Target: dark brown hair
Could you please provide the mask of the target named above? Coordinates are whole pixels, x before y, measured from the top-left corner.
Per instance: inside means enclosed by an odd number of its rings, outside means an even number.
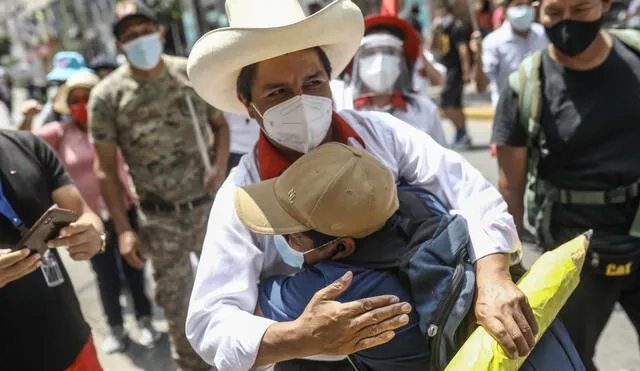
[[[238,77],[236,87],[237,93],[244,99],[248,102],[251,102],[252,99],[251,94],[251,90],[254,80],[257,67],[257,63],[255,63],[244,67],[241,71]],[[323,50],[319,46],[311,48],[317,52],[324,69],[328,76],[331,77],[332,68],[329,60],[327,56]]]

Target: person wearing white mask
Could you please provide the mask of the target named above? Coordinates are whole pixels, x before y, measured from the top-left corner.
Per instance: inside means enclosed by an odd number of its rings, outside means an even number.
[[[545,49],[548,45],[548,41],[543,26],[535,22],[536,11],[532,4],[532,0],[504,0],[507,19],[499,28],[489,34],[482,40],[479,32],[473,32],[470,46],[476,57],[475,69],[475,77],[478,87],[482,90],[488,83],[490,88],[492,104],[496,106],[500,94],[507,83],[508,76],[514,71],[525,57],[536,51]]]
[[[358,110],[368,110],[386,112],[428,134],[442,146],[447,146],[437,106],[426,96],[415,91],[412,85],[413,70],[420,55],[420,38],[411,24],[395,16],[387,15],[373,15],[365,18],[365,35],[355,56],[353,66],[353,75],[351,81],[354,98],[354,107]]]
[[[154,13],[142,3],[124,0],[117,3],[114,30],[119,50],[126,55],[127,62],[102,80],[94,89],[89,100],[89,125],[96,152],[95,169],[102,195],[116,230],[121,255],[129,265],[140,270],[144,268],[144,256],[151,260],[154,270],[156,300],[163,309],[169,325],[169,334],[179,368],[188,371],[205,370],[209,368],[192,349],[185,336],[184,330],[187,308],[187,297],[191,289],[194,277],[191,261],[191,253],[199,253],[213,196],[226,176],[229,153],[229,129],[222,113],[207,104],[194,93],[187,76],[186,59],[163,55],[164,29],[157,24]],[[122,202],[124,195],[118,171],[118,147],[122,152],[140,200],[138,229],[133,229]],[[213,146],[206,146],[213,140],[208,132],[213,132],[215,139]]]
[[[525,298],[509,277],[508,266],[519,259],[521,247],[513,221],[496,189],[457,153],[444,148],[425,133],[384,112],[334,111],[329,81],[344,69],[357,51],[365,30],[361,10],[349,0],[336,0],[307,18],[298,0],[227,0],[226,9],[231,26],[209,32],[196,42],[189,57],[188,72],[195,91],[209,103],[227,112],[246,113],[257,121],[262,131],[254,151],[245,156],[220,189],[212,207],[186,323],[186,334],[194,349],[218,370],[236,371],[317,355],[340,357],[385,343],[393,338],[395,330],[405,325],[411,306],[392,296],[379,296],[342,304],[332,300],[350,285],[350,274],[318,291],[300,318],[289,322],[275,322],[255,315],[259,282],[267,277],[296,272],[278,253],[274,236],[259,235],[248,230],[239,220],[233,194],[240,187],[276,177],[301,156],[322,143],[337,142],[363,148],[390,169],[396,181],[424,188],[443,200],[449,207],[468,221],[473,248],[470,254],[475,263],[478,289],[475,305],[476,318],[513,356],[528,354],[535,342],[536,324],[527,320],[524,313],[531,310]],[[286,198],[278,200],[283,205],[300,201],[299,195],[305,189],[286,189]],[[343,224],[335,223],[331,227],[341,231]],[[341,370],[341,366],[333,365],[324,369]]]

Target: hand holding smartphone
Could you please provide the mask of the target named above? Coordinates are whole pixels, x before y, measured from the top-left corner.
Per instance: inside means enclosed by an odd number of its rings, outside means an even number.
[[[42,254],[48,249],[46,242],[54,238],[58,237],[60,230],[78,219],[78,215],[73,211],[59,208],[54,205],[46,211],[22,238],[19,243],[14,246],[12,250],[18,250],[23,248],[27,248],[32,251]]]

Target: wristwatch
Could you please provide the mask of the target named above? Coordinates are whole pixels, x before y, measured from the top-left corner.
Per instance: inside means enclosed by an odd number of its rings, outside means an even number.
[[[102,254],[103,253],[106,251],[107,238],[107,234],[105,232],[101,232],[99,236],[100,236],[101,244],[100,249],[98,253]]]

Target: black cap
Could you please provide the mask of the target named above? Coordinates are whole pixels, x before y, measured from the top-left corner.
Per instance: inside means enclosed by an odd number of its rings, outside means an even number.
[[[118,68],[119,64],[115,58],[107,55],[99,55],[91,60],[89,67],[94,70],[103,69],[107,69],[114,70]]]
[[[120,26],[126,20],[138,17],[147,19],[157,23],[157,19],[155,13],[143,2],[139,0],[120,0],[115,6],[116,18],[113,25],[113,32],[118,40],[120,36]]]

